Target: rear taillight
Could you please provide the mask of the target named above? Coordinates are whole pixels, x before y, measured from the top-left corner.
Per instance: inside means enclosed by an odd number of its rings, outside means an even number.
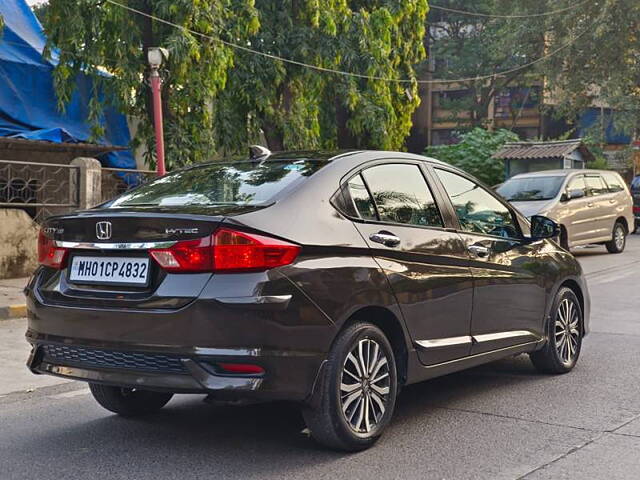
[[[150,250],[150,254],[163,269],[172,272],[205,272],[212,271],[213,265],[213,261],[212,240],[210,236],[205,238],[183,241],[177,243],[171,247],[166,249],[158,249]]]
[[[640,213],[640,206],[634,206],[633,208],[633,212],[634,214],[639,213]]]
[[[213,236],[214,249],[214,271],[244,271],[251,270],[256,271],[269,269],[290,264],[294,261],[300,251],[300,247],[290,243],[259,235],[245,233],[223,228],[215,232]]]
[[[210,237],[194,240],[181,241],[166,249],[153,249],[149,251],[151,255],[161,267],[170,272],[227,272],[260,271],[290,264],[294,261],[300,250],[299,246],[286,242],[261,235],[251,234],[223,228],[218,230]]]
[[[41,230],[38,237],[38,260],[41,265],[57,269],[61,269],[66,266],[67,254],[67,248],[57,247],[54,240],[45,235],[43,231]]]

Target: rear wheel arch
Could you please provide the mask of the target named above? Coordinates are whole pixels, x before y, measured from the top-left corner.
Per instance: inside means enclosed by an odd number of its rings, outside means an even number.
[[[620,223],[624,226],[625,229],[627,234],[629,234],[630,230],[628,223],[626,218],[622,216],[619,216],[614,223],[614,225],[615,227],[615,224]]]
[[[371,323],[381,329],[392,346],[396,362],[398,385],[400,386],[406,383],[407,377],[408,360],[407,337],[402,325],[396,315],[386,308],[378,306],[368,306],[360,309],[353,313],[341,327],[340,332],[344,330],[350,325],[358,321],[363,321]]]

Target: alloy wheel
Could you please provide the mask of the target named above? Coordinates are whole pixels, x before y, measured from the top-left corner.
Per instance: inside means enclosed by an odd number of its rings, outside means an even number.
[[[390,384],[389,363],[384,351],[376,341],[369,338],[363,338],[357,343],[347,356],[343,365],[340,388],[341,409],[347,423],[353,431],[359,434],[369,434],[374,430],[385,414],[389,398]]]
[[[566,365],[570,365],[574,360],[578,354],[577,350],[580,339],[580,312],[579,308],[572,299],[564,298],[560,304],[557,311],[555,323],[555,346],[560,359]]]
[[[614,235],[614,241],[616,246],[618,250],[622,250],[624,246],[625,240],[625,232],[623,227],[619,225],[618,225],[615,230]]]

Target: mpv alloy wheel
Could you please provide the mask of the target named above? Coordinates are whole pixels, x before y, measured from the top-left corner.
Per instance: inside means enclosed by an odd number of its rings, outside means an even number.
[[[623,252],[626,244],[626,238],[627,232],[625,227],[621,222],[616,222],[612,234],[612,240],[605,244],[607,249],[611,253],[619,253]]]
[[[383,332],[373,324],[358,321],[346,328],[338,337],[334,343],[310,404],[303,409],[303,415],[314,439],[324,445],[337,450],[356,451],[366,449],[375,443],[392,417],[397,393],[397,376],[395,359],[392,347]]]
[[[531,361],[537,369],[544,373],[566,373],[573,369],[577,362],[580,354],[583,335],[583,320],[582,311],[578,299],[573,291],[566,287],[562,287],[555,297],[547,327],[547,341],[542,349],[530,354]]]

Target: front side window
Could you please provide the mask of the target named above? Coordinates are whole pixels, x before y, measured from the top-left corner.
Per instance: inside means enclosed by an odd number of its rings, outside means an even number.
[[[508,238],[518,238],[520,234],[510,210],[481,186],[457,174],[444,170],[436,169],[437,174],[441,181],[453,205],[462,230],[467,232],[498,236]]]
[[[443,222],[431,192],[421,171],[417,165],[403,164],[388,164],[371,167],[363,172],[363,176],[368,186],[378,211],[380,221],[421,226],[443,227]]]
[[[609,193],[616,193],[625,190],[622,179],[617,173],[611,172],[607,172],[602,174],[603,177],[607,185]]]
[[[586,196],[586,187],[585,180],[583,175],[578,175],[580,176],[576,176],[569,180],[566,190],[568,192],[576,190],[582,191],[584,196]]]
[[[592,196],[596,196],[601,195],[607,193],[607,188],[602,179],[599,175],[585,175],[585,180],[587,188],[587,194]]]

